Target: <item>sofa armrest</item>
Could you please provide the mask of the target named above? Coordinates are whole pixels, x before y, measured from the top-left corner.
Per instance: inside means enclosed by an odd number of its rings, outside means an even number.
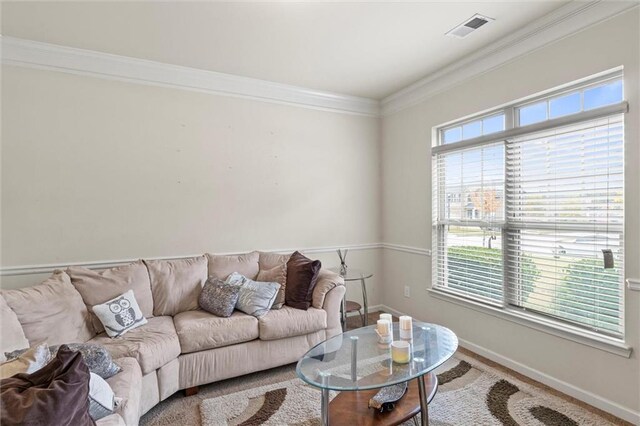
[[[321,269],[312,295],[312,307],[319,309],[323,309],[327,293],[338,286],[344,286],[344,279],[338,274],[325,269]]]
[[[122,398],[122,402],[116,411],[123,418],[124,422],[127,426],[137,426],[140,415],[140,405],[142,389],[142,371],[136,359],[129,357],[125,357],[114,360],[122,369],[120,372],[106,380],[114,392],[115,396]],[[114,418],[109,420],[118,420]]]
[[[327,325],[326,332],[327,330],[326,339],[342,332],[341,321],[341,308],[346,290],[343,278],[337,274],[327,270],[321,270],[316,286],[314,290],[312,304],[314,308],[319,308],[326,311]]]

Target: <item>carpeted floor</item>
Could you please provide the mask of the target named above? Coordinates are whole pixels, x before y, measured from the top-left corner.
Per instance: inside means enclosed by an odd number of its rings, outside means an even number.
[[[457,425],[545,425],[549,426],[594,425],[626,425],[630,424],[598,410],[467,351],[462,349],[455,356],[438,370],[440,385],[438,393],[430,406],[431,424],[438,426]],[[182,392],[177,393],[155,407],[141,419],[140,424],[149,426],[182,425],[263,424],[316,425],[320,392],[305,385],[295,376],[295,364],[285,366],[200,387],[200,393],[191,397],[184,397]],[[361,326],[360,317],[349,317],[348,328]],[[461,403],[466,408],[447,411],[447,407],[460,407]],[[371,313],[370,323],[376,319],[379,313]]]

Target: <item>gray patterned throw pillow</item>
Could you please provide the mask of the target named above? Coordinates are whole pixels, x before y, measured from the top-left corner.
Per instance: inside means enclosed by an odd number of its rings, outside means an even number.
[[[260,317],[268,313],[274,303],[275,299],[280,288],[280,284],[275,282],[260,282],[252,280],[234,271],[227,279],[225,283],[240,287],[239,297],[236,305],[236,309],[253,316]]]
[[[114,362],[111,355],[105,347],[99,344],[85,343],[69,343],[67,345],[70,350],[79,352],[90,371],[104,379],[111,377],[121,371],[121,367]],[[17,358],[29,349],[27,348],[5,353],[7,360]],[[52,358],[56,356],[60,345],[56,345],[48,347]]]
[[[240,293],[240,287],[226,284],[224,282],[211,276],[204,285],[199,297],[199,306],[204,310],[220,317],[228,317],[232,315]]]

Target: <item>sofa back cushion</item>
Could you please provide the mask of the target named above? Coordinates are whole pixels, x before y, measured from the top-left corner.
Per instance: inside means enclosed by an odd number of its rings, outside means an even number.
[[[0,295],[0,322],[2,329],[0,335],[0,362],[2,362],[6,359],[4,353],[14,351],[14,350],[27,348],[30,346],[19,321],[16,315],[7,304],[5,298]]]
[[[2,291],[2,295],[11,309],[15,313],[30,344],[34,345],[45,341],[51,345],[75,342],[84,342],[93,337],[94,332],[89,320],[89,313],[80,295],[75,289],[71,283],[69,275],[62,271],[55,271],[52,276],[39,285],[20,289]]]
[[[103,325],[93,312],[90,307],[104,303],[132,289],[137,302],[143,315],[148,318],[153,316],[153,300],[149,275],[145,265],[141,260],[130,264],[101,271],[92,270],[82,267],[69,267],[67,271],[73,284],[82,297],[83,302],[90,310],[93,327],[97,333],[104,331]]]
[[[208,261],[208,275],[215,278],[223,281],[227,279],[230,274],[236,272],[252,280],[256,280],[259,270],[259,252],[255,251],[250,253],[238,255],[220,255],[206,254]]]
[[[198,298],[208,276],[207,260],[204,255],[199,257],[173,260],[145,260],[149,273],[154,304],[154,316],[166,315],[173,316],[181,312],[198,309]]]
[[[271,309],[279,309],[285,304],[285,293],[287,274],[287,263],[292,253],[283,255],[283,254],[260,252],[259,255],[259,270],[256,281],[265,282],[276,282],[280,284],[280,288],[277,295],[274,303]]]

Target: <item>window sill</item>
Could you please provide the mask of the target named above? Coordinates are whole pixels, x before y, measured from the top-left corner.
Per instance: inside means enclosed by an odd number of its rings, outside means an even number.
[[[608,352],[622,357],[629,358],[632,352],[632,348],[620,340],[612,338],[608,338],[570,325],[564,324],[536,315],[513,309],[504,309],[495,307],[472,301],[438,289],[428,289],[429,294],[438,299],[446,301],[512,322],[552,335]]]

